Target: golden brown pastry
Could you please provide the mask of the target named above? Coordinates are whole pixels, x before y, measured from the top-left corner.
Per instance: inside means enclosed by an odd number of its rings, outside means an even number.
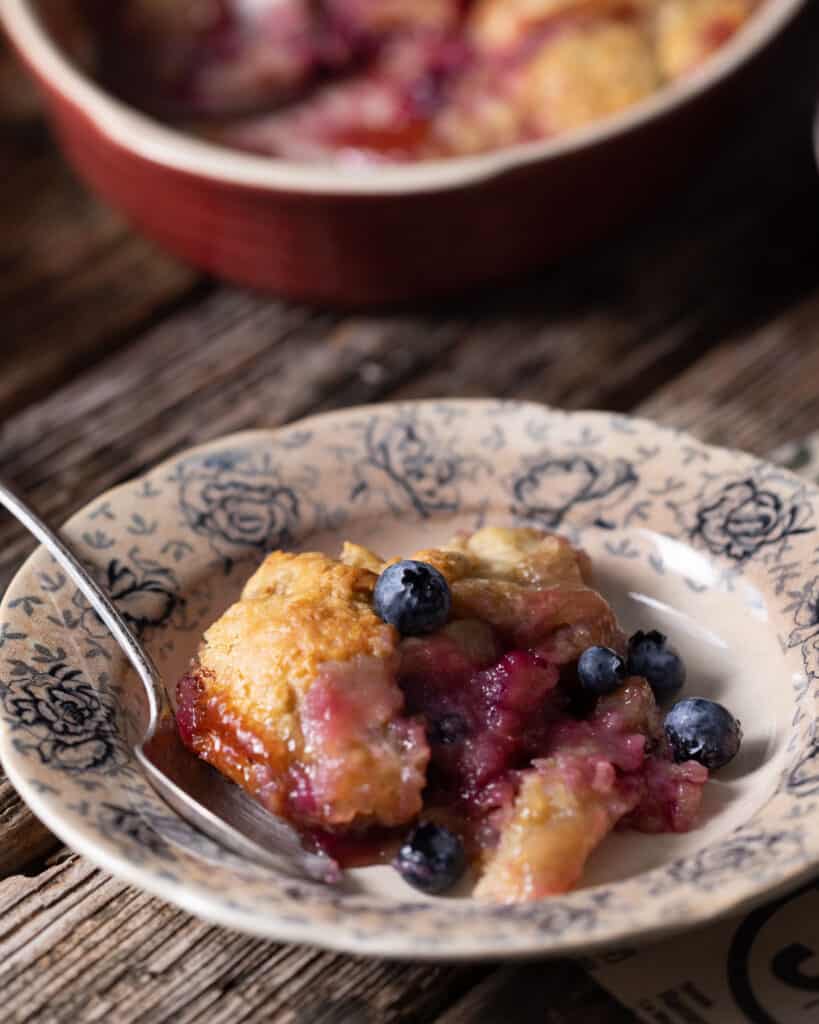
[[[650,687],[637,677],[586,708],[577,686],[577,659],[589,647],[602,646],[624,655],[626,644],[609,604],[591,585],[590,560],[564,538],[533,529],[488,527],[412,556],[442,574],[450,596],[448,617],[433,632],[402,636],[378,616],[373,593],[380,574],[392,563],[359,544],[346,543],[338,560],[316,553],[272,553],[248,581],[239,600],[206,631],[196,662],[178,686],[180,734],[188,746],[318,843],[359,840],[413,823],[421,814],[458,830],[481,877],[477,896],[499,902],[536,899],[574,886],[592,849],[622,819],[648,831],[689,829],[694,821],[707,771],[699,765],[673,764],[662,748],[658,715]]]

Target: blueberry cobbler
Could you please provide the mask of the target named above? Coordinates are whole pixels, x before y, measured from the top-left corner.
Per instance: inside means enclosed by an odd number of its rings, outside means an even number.
[[[527,901],[566,891],[578,882],[590,852],[616,827],[651,833],[687,831],[695,825],[708,774],[734,757],[741,740],[740,726],[724,707],[702,698],[677,700],[664,716],[659,705],[674,700],[686,681],[683,661],[664,636],[653,630],[625,638],[608,603],[591,585],[589,559],[560,536],[531,529],[485,528],[408,559],[386,563],[374,553],[348,542],[337,560],[318,553],[272,553],[247,583],[239,601],[208,629],[191,670],[178,683],[178,725],[184,744],[298,828],[306,844],[350,866],[390,858],[407,881],[428,893],[442,892],[471,864],[477,876],[476,897],[497,902]]]
[[[211,118],[200,130],[213,138],[244,149],[300,161],[342,161],[362,165],[467,155],[559,135],[629,107],[694,69],[738,31],[762,0],[121,0],[81,0],[98,36],[102,73],[109,83],[133,102],[161,115],[184,119]]]

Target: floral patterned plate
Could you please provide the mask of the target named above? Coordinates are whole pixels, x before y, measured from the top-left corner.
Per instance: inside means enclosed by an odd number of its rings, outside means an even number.
[[[111,591],[130,623],[142,635],[171,684],[183,670],[205,626],[235,597],[242,581],[267,550],[280,546],[335,550],[345,537],[394,553],[432,545],[459,527],[512,522],[562,530],[588,548],[597,566],[598,580],[627,627],[659,627],[672,634],[689,664],[689,692],[722,699],[742,718],[746,739],[741,755],[708,786],[703,822],[687,836],[616,833],[592,856],[581,889],[563,897],[512,907],[485,906],[467,897],[433,900],[417,896],[386,866],[352,872],[340,890],[298,883],[249,866],[214,847],[167,813],[137,772],[127,740],[143,713],[137,688],[94,614],[41,549],[25,563],[5,596],[0,615],[0,754],[10,778],[37,815],[67,843],[114,874],[210,920],[250,933],[375,955],[449,959],[564,953],[603,944],[630,943],[707,921],[794,883],[819,867],[819,754],[815,724],[819,685],[819,491],[790,473],[743,454],[716,449],[643,421],[595,413],[566,414],[534,405],[487,401],[451,401],[350,409],[270,432],[243,433],[185,453],[93,502],[70,521],[65,533]]]

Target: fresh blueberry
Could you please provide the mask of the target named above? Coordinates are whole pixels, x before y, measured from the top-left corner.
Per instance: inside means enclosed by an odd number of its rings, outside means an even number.
[[[666,636],[657,631],[644,632],[639,631],[631,637],[629,643],[627,667],[629,675],[644,677],[651,687],[657,699],[668,698],[678,693],[684,685],[686,677],[685,663],[677,652],[668,642]]]
[[[417,635],[432,632],[446,624],[451,610],[451,595],[447,581],[439,571],[429,564],[420,561],[404,560],[388,566],[379,577],[374,590],[374,606],[376,613],[386,622],[394,626],[404,635]]]
[[[430,894],[440,893],[454,885],[465,871],[466,861],[463,843],[457,835],[442,826],[429,822],[422,822],[415,827],[407,837],[394,862],[394,866],[408,884],[421,891]]]
[[[742,739],[742,731],[739,721],[721,704],[702,698],[688,698],[675,703],[667,714],[664,727],[674,761],[679,762],[694,760],[711,770],[719,769],[732,760],[739,750]]]
[[[582,688],[591,693],[598,695],[608,694],[619,688],[624,682],[627,676],[626,665],[623,658],[612,649],[601,646],[591,646],[582,653],[578,662],[578,678]]]

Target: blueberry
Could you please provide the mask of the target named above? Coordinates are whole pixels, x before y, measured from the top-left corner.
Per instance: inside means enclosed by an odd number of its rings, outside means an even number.
[[[405,560],[388,566],[379,576],[374,592],[374,606],[376,613],[386,622],[394,626],[404,635],[417,635],[432,632],[446,624],[451,610],[451,595],[447,581],[439,571],[427,563],[410,560]]]
[[[721,704],[702,698],[690,698],[679,701],[672,706],[666,717],[664,727],[674,761],[678,762],[694,760],[711,770],[719,769],[732,760],[739,750],[742,739],[742,731],[739,721]]]
[[[669,645],[666,637],[658,631],[643,632],[639,631],[630,638],[627,664],[629,675],[645,677],[658,700],[673,696],[681,690],[685,683],[686,671],[684,662],[675,649]]]
[[[622,657],[613,650],[602,646],[591,646],[582,653],[578,662],[578,679],[583,689],[597,695],[608,694],[619,688],[624,682],[627,676],[626,665]]]
[[[457,835],[442,826],[429,822],[422,822],[415,827],[406,838],[394,862],[394,866],[408,884],[421,891],[430,894],[440,893],[454,885],[465,871],[466,861],[463,843]]]

